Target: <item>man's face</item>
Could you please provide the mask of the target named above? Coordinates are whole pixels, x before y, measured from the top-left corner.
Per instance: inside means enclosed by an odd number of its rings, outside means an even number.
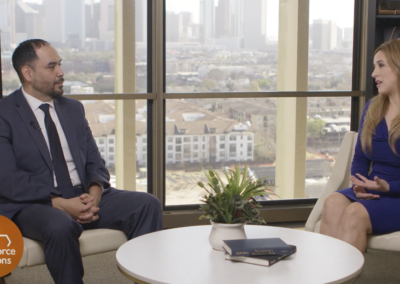
[[[34,62],[34,67],[32,79],[32,88],[36,91],[53,99],[59,97],[63,95],[63,90],[64,74],[61,68],[61,59],[57,52],[51,45],[46,45],[36,50],[38,60]]]

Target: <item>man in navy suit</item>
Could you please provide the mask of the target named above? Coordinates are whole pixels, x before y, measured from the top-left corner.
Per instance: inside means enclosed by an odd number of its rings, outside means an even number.
[[[26,40],[16,48],[12,57],[13,65],[22,83],[22,87],[0,101],[0,214],[15,222],[24,236],[43,242],[46,265],[56,283],[82,283],[83,269],[78,239],[84,229],[103,228],[123,230],[130,239],[144,234],[162,229],[162,212],[160,202],[152,195],[147,193],[123,191],[110,187],[109,174],[100,155],[87,122],[82,104],[78,101],[63,97],[63,74],[59,53],[45,40]]]

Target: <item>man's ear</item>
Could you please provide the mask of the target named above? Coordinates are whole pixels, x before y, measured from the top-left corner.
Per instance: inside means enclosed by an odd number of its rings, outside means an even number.
[[[22,77],[23,76],[25,81],[28,82],[32,82],[33,78],[33,72],[32,68],[26,65],[21,68]]]

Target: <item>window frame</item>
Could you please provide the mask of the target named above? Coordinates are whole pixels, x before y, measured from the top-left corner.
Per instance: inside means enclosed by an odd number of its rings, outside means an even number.
[[[147,93],[90,94],[64,95],[77,100],[147,100],[147,154],[148,192],[153,194],[162,201],[162,205],[165,212],[185,210],[198,210],[199,205],[181,205],[167,206],[165,201],[166,157],[165,112],[167,100],[172,99],[198,99],[221,98],[225,99],[240,98],[273,98],[293,97],[297,98],[306,97],[351,97],[351,124],[350,128],[353,132],[358,130],[359,118],[361,113],[360,109],[364,103],[365,96],[362,85],[364,84],[365,73],[362,69],[367,56],[363,52],[366,42],[365,38],[366,30],[362,23],[366,13],[362,10],[364,5],[361,0],[355,0],[354,19],[354,27],[352,79],[352,91],[344,91],[324,92],[320,91],[272,92],[198,93],[165,93],[166,69],[165,63],[166,55],[166,19],[165,0],[147,0]],[[262,202],[263,206],[268,203],[268,207],[289,207],[295,210],[299,206],[304,205],[308,208],[316,203],[316,198],[303,199],[281,200]],[[3,91],[2,74],[0,71],[0,99],[3,98]],[[205,136],[199,136],[200,144],[204,143]],[[199,146],[199,159],[202,151]],[[0,70],[2,68],[0,59]],[[224,140],[229,142],[229,138]],[[172,145],[176,144],[174,140]]]

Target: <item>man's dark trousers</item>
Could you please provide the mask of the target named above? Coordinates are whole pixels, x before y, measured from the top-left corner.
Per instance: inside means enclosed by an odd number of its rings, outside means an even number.
[[[78,239],[84,229],[106,228],[119,230],[123,230],[129,239],[151,232],[162,229],[162,212],[159,200],[152,195],[147,193],[126,191],[110,188],[103,193],[99,208],[99,219],[94,222],[82,225],[74,220],[65,212],[47,205],[37,204],[33,204],[23,209],[14,216],[13,220],[21,230],[23,236],[40,241],[44,243],[43,249],[44,251],[46,264],[53,278],[56,283],[77,284],[82,283],[83,273],[82,259],[80,253]],[[76,190],[75,196],[79,196],[84,191]]]

